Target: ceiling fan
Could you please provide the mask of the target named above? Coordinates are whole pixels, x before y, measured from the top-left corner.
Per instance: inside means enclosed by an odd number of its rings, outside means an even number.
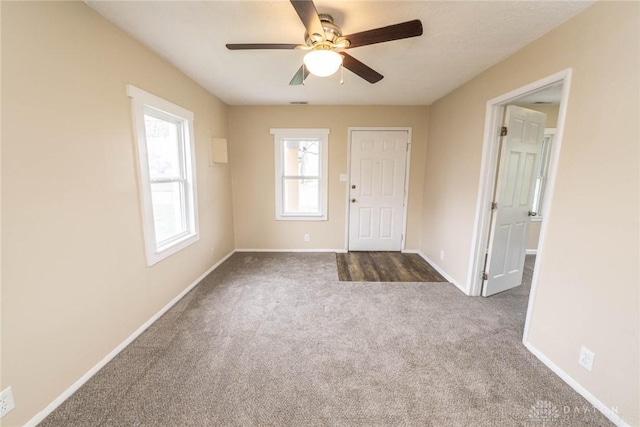
[[[420,20],[414,20],[344,36],[340,28],[333,23],[333,18],[329,15],[318,13],[312,0],[289,0],[296,11],[306,29],[305,38],[305,44],[259,43],[237,44],[225,44],[231,50],[272,49],[287,50],[302,49],[311,51],[304,56],[304,63],[293,77],[289,85],[302,85],[310,73],[322,77],[331,75],[337,71],[341,65],[372,84],[381,80],[384,76],[343,51],[345,49],[419,36],[423,34],[423,28]]]

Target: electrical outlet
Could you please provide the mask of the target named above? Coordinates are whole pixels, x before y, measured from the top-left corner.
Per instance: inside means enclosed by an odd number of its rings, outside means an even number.
[[[583,346],[581,346],[580,354],[579,358],[578,363],[586,369],[591,372],[592,371],[595,355],[594,353]]]
[[[15,405],[14,401],[11,387],[9,387],[0,393],[0,419],[4,416],[9,412],[15,408]]]
[[[309,234],[304,234],[304,240],[305,242],[309,242],[310,241],[310,237]]]
[[[440,260],[444,260],[445,258],[445,254],[444,250],[440,250]]]

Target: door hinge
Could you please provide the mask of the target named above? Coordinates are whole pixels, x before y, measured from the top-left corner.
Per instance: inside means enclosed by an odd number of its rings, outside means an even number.
[[[501,136],[507,136],[508,131],[507,127],[501,127],[500,137]]]
[[[405,235],[401,234],[401,242],[405,241],[404,240],[404,236]]]
[[[488,274],[485,272],[483,272],[482,275],[482,280],[488,280]]]
[[[494,210],[498,208],[498,204],[496,202],[492,202],[491,205],[491,210]]]

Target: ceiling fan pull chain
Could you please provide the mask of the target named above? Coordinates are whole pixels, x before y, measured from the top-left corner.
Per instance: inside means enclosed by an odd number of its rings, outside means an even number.
[[[302,66],[303,68],[302,81],[302,85],[305,85],[306,77],[305,78],[306,72],[305,64],[303,62]]]
[[[341,72],[340,85],[343,85],[344,83],[344,65],[342,62],[341,67]]]

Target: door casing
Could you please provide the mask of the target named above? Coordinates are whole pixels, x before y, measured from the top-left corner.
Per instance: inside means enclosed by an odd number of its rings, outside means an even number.
[[[348,251],[349,245],[349,241],[350,195],[349,186],[351,175],[351,158],[352,136],[352,131],[406,131],[408,134],[408,147],[406,155],[406,163],[404,184],[405,188],[403,204],[402,225],[402,237],[401,250],[404,251],[406,244],[406,236],[408,200],[410,181],[409,182],[410,172],[410,165],[412,142],[412,127],[348,127],[347,161],[348,173],[348,179],[346,183],[345,194],[345,203],[346,207],[345,218],[345,238],[344,242],[345,251]]]

